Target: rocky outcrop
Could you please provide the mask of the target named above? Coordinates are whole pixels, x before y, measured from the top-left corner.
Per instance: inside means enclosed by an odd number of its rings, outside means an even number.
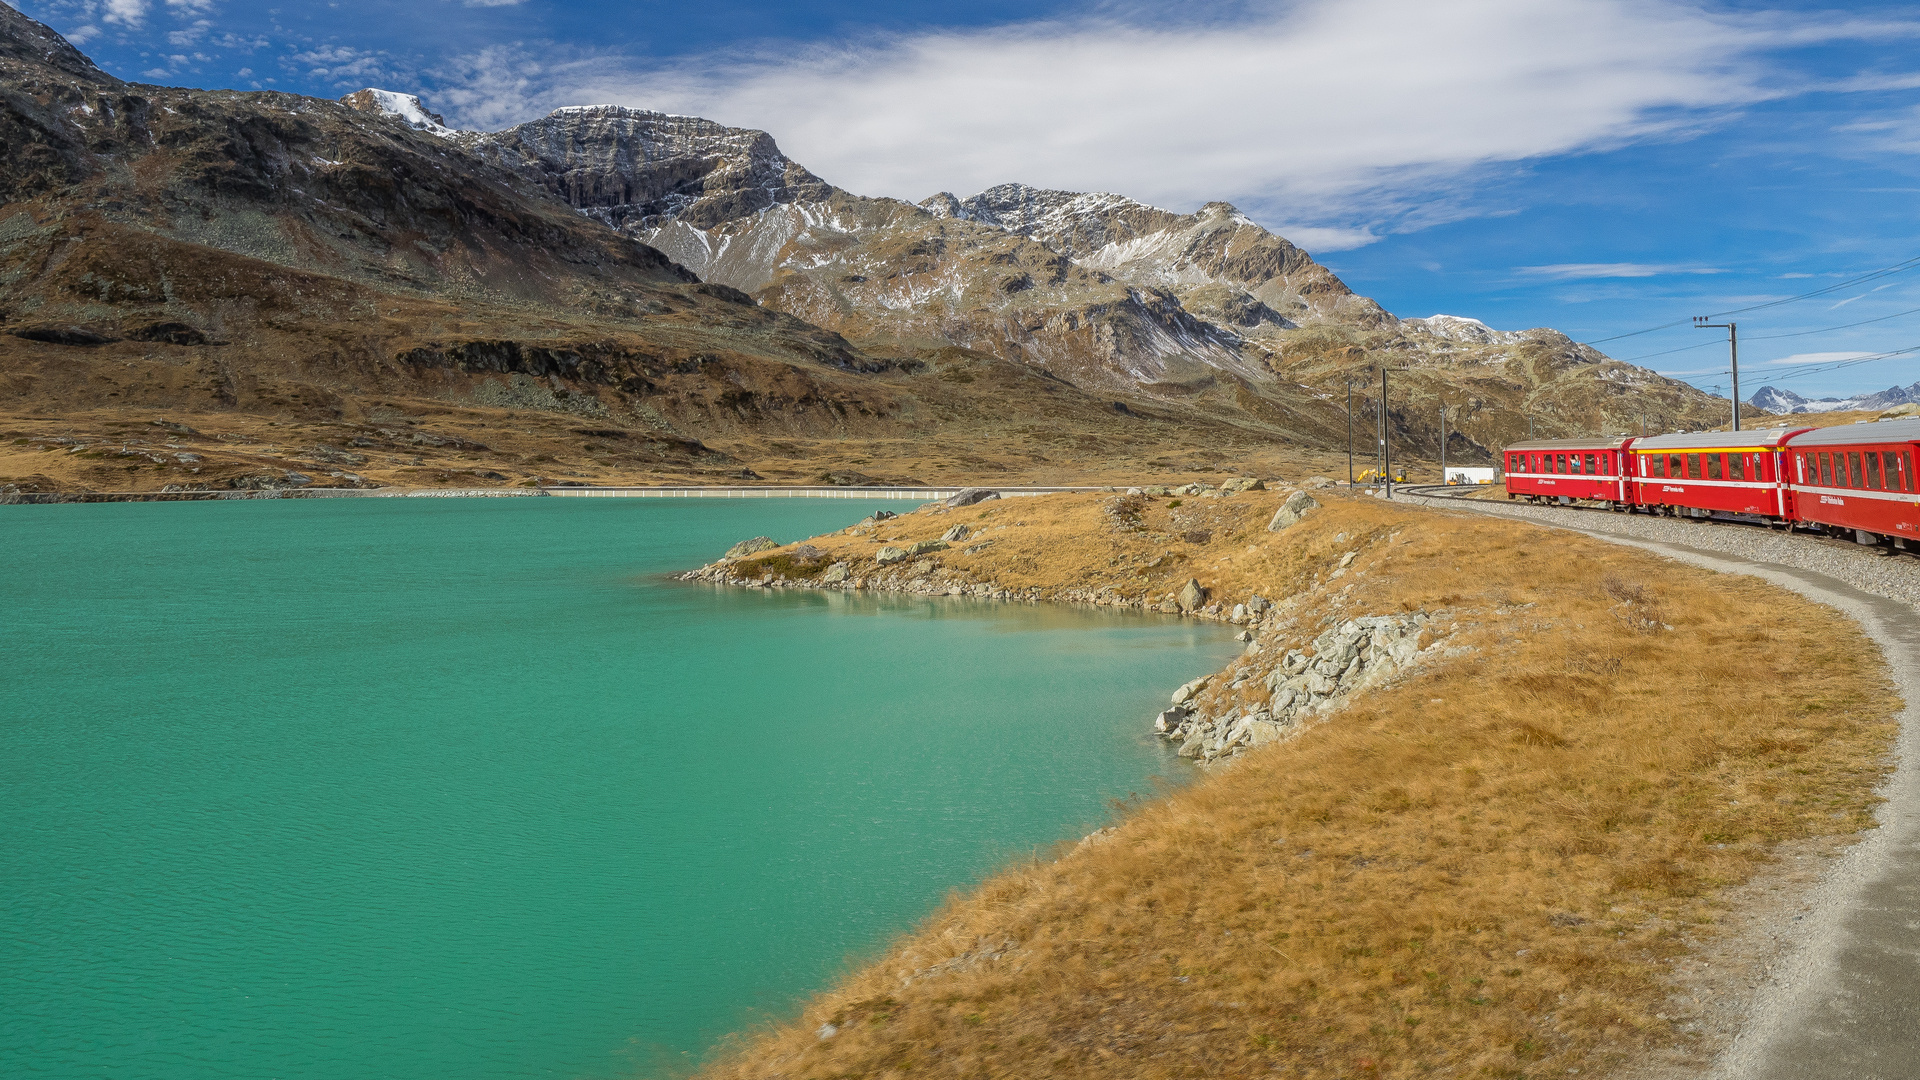
[[[785,156],[766,132],[728,127],[707,120],[610,105],[565,107],[544,117],[496,133],[464,133],[460,141],[481,156],[536,179],[547,190],[581,211],[615,228],[642,233],[676,222],[699,231],[777,206],[822,201],[837,190]]]
[[[737,543],[728,549],[723,558],[731,560],[743,558],[747,556],[779,547],[779,543],[768,537],[761,536]]]
[[[998,492],[988,488],[970,487],[957,492],[945,500],[944,505],[950,508],[958,508],[971,506],[984,501],[1001,498]]]
[[[1228,694],[1246,687],[1246,693],[1228,697],[1232,704],[1214,716],[1198,707],[1197,696],[1211,680],[1198,680],[1175,691],[1170,708],[1155,718],[1154,731],[1179,745],[1179,755],[1209,763],[1292,735],[1303,723],[1341,708],[1351,695],[1376,687],[1406,672],[1439,647],[1434,643],[1421,647],[1430,619],[1425,612],[1406,615],[1369,616],[1348,620],[1324,631],[1303,648],[1261,651],[1274,659],[1266,663],[1244,664],[1234,670]]]

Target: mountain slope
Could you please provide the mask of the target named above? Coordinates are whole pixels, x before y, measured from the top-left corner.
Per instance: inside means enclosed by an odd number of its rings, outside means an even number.
[[[1451,453],[1472,456],[1531,428],[1549,434],[1717,424],[1725,404],[1681,383],[1609,359],[1550,330],[1501,333],[1469,319],[1398,320],[1305,253],[1221,202],[1184,216],[1113,194],[1060,192],[1007,183],[963,200],[945,192],[919,203],[858,196],[833,187],[784,156],[766,134],[639,110],[601,106],[563,111],[501,133],[466,135],[467,143],[527,176],[569,178],[551,189],[648,194],[617,207],[569,195],[576,208],[639,237],[703,277],[748,291],[762,304],[834,330],[863,348],[910,352],[955,345],[1033,367],[1087,389],[1190,404],[1301,434],[1344,427],[1344,383],[1386,365],[1414,371],[1403,385],[1433,406],[1430,424],[1417,398],[1391,408],[1395,428],[1421,452],[1438,453],[1438,404],[1453,408]]]
[[[1002,186],[965,200],[939,195],[922,205],[845,193],[785,156],[766,133],[609,106],[568,109],[500,133],[453,132],[415,96],[370,88],[333,103],[278,93],[209,92],[129,84],[100,70],[52,31],[0,4],[0,431],[0,485],[258,484],[276,468],[315,483],[438,483],[717,477],[1064,480],[1196,468],[1241,472],[1329,466],[1346,432],[1344,381],[1384,362],[1404,367],[1389,414],[1403,453],[1437,451],[1436,400],[1453,404],[1451,453],[1464,460],[1536,424],[1549,434],[1622,423],[1630,405],[1660,424],[1696,425],[1714,411],[1699,393],[1612,362],[1549,331],[1499,335],[1467,320],[1396,320],[1297,248],[1220,203],[1183,216],[1121,198]],[[122,441],[111,462],[80,451],[157,417],[208,433],[187,462]]]
[[[576,177],[526,175],[468,149],[408,95],[363,94],[346,104],[273,93],[206,92],[129,84],[103,72],[45,27],[0,4],[0,341],[0,484],[117,489],[183,484],[514,483],[535,476],[583,479],[865,476],[903,479],[919,468],[1050,480],[1083,462],[1152,460],[1187,439],[1220,449],[1248,444],[1254,430],[1177,405],[1132,409],[989,356],[946,347],[924,355],[876,353],[696,275],[608,224],[649,199],[683,216],[690,196],[731,214],[752,203],[675,188],[671,171],[753,187],[761,176],[727,177],[711,156],[654,174],[655,188],[594,193]],[[598,202],[598,217],[579,214],[552,189]],[[186,447],[142,447],[142,433]]]
[[[1906,387],[1894,386],[1878,392],[1846,398],[1833,398],[1809,399],[1791,391],[1767,385],[1754,392],[1749,401],[1754,407],[1778,414],[1798,414],[1891,408],[1898,405],[1920,403],[1920,381]]]

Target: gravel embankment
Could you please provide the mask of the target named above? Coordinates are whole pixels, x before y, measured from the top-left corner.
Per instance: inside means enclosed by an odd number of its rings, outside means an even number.
[[[1775,564],[1823,573],[1871,594],[1920,605],[1920,558],[1912,555],[1885,555],[1850,542],[1802,533],[1789,534],[1755,525],[1698,521],[1567,507],[1547,507],[1473,499],[1396,494],[1396,498],[1434,507],[1491,513],[1587,532],[1617,535],[1730,555],[1755,562]]]

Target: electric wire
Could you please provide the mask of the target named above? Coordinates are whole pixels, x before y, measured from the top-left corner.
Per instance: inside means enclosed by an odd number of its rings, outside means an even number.
[[[1766,309],[1830,294],[1860,284],[1907,271],[1920,266],[1920,255],[1847,280],[1794,296],[1714,313],[1704,317],[1709,319]],[[1578,343],[1589,346],[1642,335],[1692,323],[1692,318],[1673,321],[1647,328]]]

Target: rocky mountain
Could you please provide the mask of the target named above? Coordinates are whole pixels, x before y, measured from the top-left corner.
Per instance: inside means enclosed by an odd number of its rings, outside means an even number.
[[[368,88],[335,102],[270,92],[202,91],[127,83],[101,70],[54,32],[0,3],[0,467],[0,485],[117,487],[165,484],[437,483],[723,477],[1061,481],[1110,474],[1120,480],[1178,469],[1278,470],[1274,462],[1331,461],[1346,431],[1345,383],[1385,363],[1402,369],[1388,413],[1405,453],[1437,450],[1437,404],[1451,405],[1452,454],[1463,461],[1535,425],[1547,433],[1626,425],[1629,412],[1690,427],[1714,411],[1711,399],[1541,330],[1505,335],[1462,319],[1397,320],[1298,248],[1220,203],[1181,215],[1122,198],[1004,185],[965,199],[940,194],[920,204],[846,193],[785,156],[767,133],[607,105],[563,110],[499,133],[456,132],[415,95]],[[128,426],[165,432],[165,452],[127,434]]]
[[[1294,245],[1222,202],[1182,215],[1110,193],[1075,193],[1006,183],[964,199],[942,192],[918,203],[848,194],[787,158],[767,134],[647,111],[601,106],[562,111],[502,132],[461,137],[489,160],[539,180],[578,209],[647,242],[703,278],[740,288],[764,305],[837,332],[864,349],[907,354],[954,346],[1043,371],[1076,386],[1240,413],[1309,440],[1345,421],[1329,404],[1345,383],[1386,365],[1411,371],[1403,385],[1420,404],[1393,405],[1397,427],[1425,451],[1437,452],[1439,404],[1450,405],[1455,455],[1471,455],[1529,428],[1556,434],[1715,423],[1725,405],[1686,385],[1612,360],[1553,331],[1500,332],[1465,317],[1398,320]]]
[[[1753,394],[1748,402],[1755,407],[1775,414],[1813,413],[1858,410],[1883,409],[1905,404],[1920,403],[1920,381],[1906,387],[1894,386],[1882,391],[1853,397],[1809,399],[1791,391],[1771,386],[1763,386]]]
[[[745,190],[763,178],[730,174],[724,166],[768,139],[727,146],[716,125],[686,122],[704,157],[654,163],[646,186],[593,190],[588,170],[550,176],[501,167],[502,144],[471,149],[413,96],[369,91],[339,103],[277,93],[212,92],[132,84],[105,73],[49,29],[0,4],[0,435],[0,486],[124,486],[310,483],[517,483],[539,476],[594,480],[760,476],[791,479],[978,475],[1093,460],[1151,460],[1189,440],[1220,453],[1271,433],[1176,403],[1135,408],[983,354],[875,352],[695,274],[614,226],[619,208],[658,205],[654,215],[699,221],[701,199],[717,218],[769,204]],[[823,187],[795,168],[786,172],[802,195]],[[145,450],[125,426],[168,440]]]

